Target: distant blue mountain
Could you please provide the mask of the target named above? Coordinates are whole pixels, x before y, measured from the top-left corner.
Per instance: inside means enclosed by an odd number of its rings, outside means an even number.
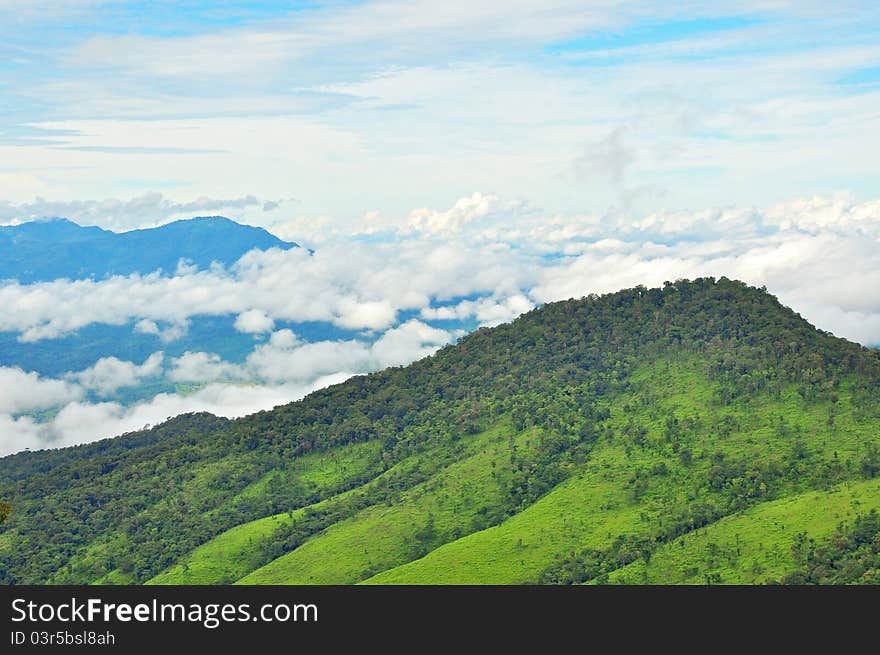
[[[95,227],[84,227],[64,218],[35,221],[15,226],[0,227],[0,279],[16,279],[23,284],[64,278],[73,279],[102,278],[113,275],[144,274],[161,269],[165,274],[172,275],[182,258],[201,268],[205,268],[215,261],[228,266],[252,249],[293,249],[299,244],[283,241],[261,228],[239,224],[225,217],[214,216],[179,220],[159,227],[118,233]]]

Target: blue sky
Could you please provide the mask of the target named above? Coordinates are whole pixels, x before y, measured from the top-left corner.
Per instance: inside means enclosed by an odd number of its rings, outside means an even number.
[[[238,217],[267,225],[294,217],[359,221],[369,212],[402,216],[416,207],[446,207],[476,191],[521,200],[551,213],[615,212],[635,216],[652,211],[767,204],[845,191],[862,200],[877,197],[876,153],[880,144],[880,38],[880,16],[870,2],[735,2],[691,3],[534,1],[496,2],[106,2],[95,0],[0,1],[0,201],[23,204],[38,197],[57,202],[131,198],[156,191],[184,204],[197,198],[236,199],[251,195],[281,204],[269,212],[256,204]]]

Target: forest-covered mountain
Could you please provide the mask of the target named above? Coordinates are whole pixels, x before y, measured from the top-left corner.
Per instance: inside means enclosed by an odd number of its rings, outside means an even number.
[[[158,227],[118,233],[92,226],[84,227],[64,218],[27,222],[19,225],[0,227],[0,279],[16,279],[23,284],[49,281],[61,278],[73,279],[102,278],[113,275],[147,274],[160,269],[167,274],[173,274],[182,258],[201,268],[207,268],[214,260],[228,266],[250,250],[271,248],[290,249],[298,245],[283,241],[261,228],[239,224],[225,217],[214,216],[179,220]]]
[[[99,280],[111,275],[150,274],[160,269],[165,276],[174,275],[181,260],[205,270],[215,261],[229,267],[248,251],[274,248],[288,250],[299,246],[295,243],[283,241],[261,228],[240,224],[221,216],[178,220],[159,227],[118,233],[95,227],[84,227],[66,219],[52,219],[0,227],[0,286],[14,279],[21,284],[48,282],[59,278]],[[236,314],[192,316],[171,340],[163,339],[160,329],[169,328],[169,324],[159,324],[153,332],[135,329],[139,319],[133,317],[115,324],[96,322],[55,338],[32,341],[22,340],[20,331],[0,331],[0,367],[15,367],[44,376],[59,378],[94,365],[99,359],[109,357],[140,363],[161,349],[169,360],[190,351],[207,351],[235,363],[242,362],[255,346],[253,336],[235,329]],[[174,383],[157,379],[147,384],[118,390],[111,400],[127,403],[162,392],[175,392]],[[296,327],[298,334],[323,338],[338,332],[330,325],[302,326],[278,321],[278,328]]]
[[[5,583],[655,583],[880,582],[880,354],[816,329],[765,291],[732,280],[705,278],[549,304],[495,329],[482,329],[414,364],[355,378],[274,410],[231,421],[203,414],[184,415],[152,429],[63,450],[21,453],[0,460],[0,497],[13,507],[0,535],[0,576]]]

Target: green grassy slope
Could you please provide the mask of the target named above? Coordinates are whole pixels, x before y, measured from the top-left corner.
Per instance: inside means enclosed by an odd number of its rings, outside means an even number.
[[[147,584],[187,584],[191,585],[229,583],[235,580],[258,567],[260,562],[260,553],[256,545],[261,541],[270,537],[276,530],[302,514],[305,510],[301,509],[295,511],[292,516],[287,514],[278,514],[242,524],[224,532],[197,548],[172,567],[148,581]]]
[[[197,548],[178,563],[150,580],[149,584],[213,584],[233,581],[260,565],[261,552],[257,545],[272,536],[279,528],[305,513],[306,507],[287,513],[281,513],[245,523],[225,531]],[[328,453],[312,453],[299,458],[289,470],[282,472],[272,471],[244,489],[231,502],[257,498],[269,492],[274,484],[301,484],[318,497],[332,490],[344,487],[368,471],[372,462],[371,456],[376,454],[378,444],[368,442],[349,445]],[[321,502],[308,507],[319,507]]]
[[[373,572],[380,571],[422,556],[435,545],[477,529],[503,512],[505,496],[503,487],[491,473],[493,463],[509,455],[509,429],[498,428],[477,436],[468,447],[473,454],[442,469],[425,482],[406,491],[390,503],[371,506],[350,519],[334,525],[293,551],[242,578],[241,584],[347,584],[366,578]],[[529,434],[519,434],[520,447],[528,447]]]
[[[724,497],[706,482],[717,472],[719,456],[728,462],[777,460],[790,470],[765,497],[794,495],[813,484],[826,485],[834,476],[811,480],[817,470],[835,469],[836,461],[842,470],[834,474],[858,480],[859,475],[854,465],[868,440],[877,440],[877,420],[857,417],[844,385],[835,405],[835,424],[827,425],[828,403],[807,403],[792,389],[786,389],[775,399],[762,398],[721,406],[712,398],[711,385],[701,374],[701,362],[679,358],[640,369],[633,377],[634,391],[613,404],[609,425],[622,436],[598,442],[583,472],[557,487],[534,504],[502,524],[442,546],[420,560],[378,574],[367,582],[381,584],[500,584],[534,582],[557,561],[583,548],[606,550],[618,536],[633,536],[653,541],[666,528],[680,525],[691,534],[692,504]],[[688,434],[677,436],[692,456],[686,465],[666,436],[666,421],[672,417],[700,417]],[[790,536],[781,533],[757,542],[761,547],[785,550]],[[627,440],[626,433],[631,421],[645,431],[641,446]],[[828,515],[826,524],[814,536],[825,536],[837,524],[839,517]],[[860,509],[880,508],[880,498],[867,494]],[[725,423],[738,426],[720,438],[714,427]],[[808,498],[832,497],[835,491],[820,491]],[[741,501],[760,505],[760,495]],[[615,581],[644,582],[629,575]],[[804,529],[818,527],[806,521]],[[802,477],[801,468],[811,471]],[[780,430],[780,416],[786,427]]]
[[[368,583],[395,584],[502,584],[532,582],[560,554],[587,544],[597,547],[606,546],[611,540],[611,535],[630,531],[639,521],[639,507],[629,504],[618,504],[617,500],[625,494],[625,488],[613,481],[604,480],[601,473],[584,475],[563,484],[533,505],[502,524],[458,540],[437,549],[422,559],[369,578]]]
[[[816,330],[764,292],[730,281],[700,280],[549,305],[498,328],[480,331],[416,364],[354,379],[275,410],[232,422],[191,414],[150,430],[83,447],[0,459],[0,497],[11,499],[14,513],[0,529],[1,581],[66,583],[241,584],[634,583],[764,582],[782,579],[800,566],[790,548],[798,533],[818,541],[832,537],[839,524],[880,506],[880,355]],[[832,579],[855,581],[871,541],[860,538],[847,553],[848,568]]]
[[[844,483],[826,491],[813,491],[765,503],[692,532],[662,546],[646,561],[642,559],[610,574],[610,582],[618,584],[698,584],[715,583],[738,584],[758,584],[780,579],[797,566],[791,548],[798,534],[804,532],[813,539],[822,540],[831,535],[837,525],[873,508],[880,509],[880,478],[864,481]]]
[[[247,486],[219,507],[205,513],[205,520],[209,521],[225,509],[245,505],[260,505],[260,499],[277,495],[279,488],[296,488],[303,497],[321,498],[336,491],[350,487],[358,481],[375,473],[379,444],[370,442],[345,445],[330,452],[313,452],[297,458],[284,470],[273,470]],[[196,549],[193,553],[158,576],[152,581],[164,584],[212,584],[233,581],[260,564],[260,555],[255,545],[270,537],[275,530],[289,520],[288,513],[283,513],[237,526],[219,535]],[[196,499],[210,481],[229,472],[238,460],[232,457],[232,465],[224,459],[215,464],[199,468],[196,475],[182,487],[190,496]],[[92,562],[100,561],[123,537],[111,532],[109,543],[99,539],[67,565],[73,568],[79,567],[85,570],[92,568]],[[93,584],[131,584],[133,577],[117,568],[94,580]]]

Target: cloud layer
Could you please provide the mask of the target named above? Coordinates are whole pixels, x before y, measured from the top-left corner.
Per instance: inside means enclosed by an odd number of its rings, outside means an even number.
[[[658,197],[678,208],[746,201],[767,203],[783,198],[842,189],[869,197],[876,192],[874,154],[879,146],[877,13],[872,3],[760,2],[669,3],[621,0],[524,0],[506,1],[348,0],[291,7],[284,3],[239,3],[220,13],[207,2],[143,7],[125,2],[5,2],[3,54],[12,83],[0,86],[4,130],[0,137],[0,161],[15,162],[14,169],[0,170],[0,196],[20,203],[13,219],[56,212],[118,226],[155,221],[170,213],[232,211],[253,221],[285,214],[352,216],[368,209],[399,214],[422,202],[441,203],[475,189],[491,189],[505,197],[523,194],[555,212],[600,211],[609,206],[650,208]],[[118,200],[133,189],[162,191],[125,206]],[[203,198],[193,206],[169,199],[169,194]]]
[[[254,348],[243,362],[226,362],[216,353],[193,351],[170,359],[157,352],[141,363],[105,357],[86,369],[52,381],[18,369],[0,369],[0,436],[3,452],[41,445],[58,445],[107,436],[163,420],[177,412],[203,409],[231,417],[286,402],[324,384],[356,374],[411,362],[456,339],[464,325],[497,325],[543,303],[636,285],[658,286],[667,280],[708,275],[734,277],[768,289],[818,327],[867,345],[880,343],[880,201],[858,202],[846,196],[804,199],[765,207],[730,207],[691,212],[654,212],[630,220],[622,214],[558,215],[487,193],[473,193],[442,209],[420,208],[398,217],[370,213],[355,221],[321,221],[322,236],[312,255],[305,249],[252,251],[230,268],[199,271],[182,267],[174,277],[132,276],[96,281],[58,281],[28,285],[10,283],[0,286],[0,330],[18,332],[22,341],[53,339],[95,322],[119,325],[135,320],[135,329],[174,341],[193,319],[201,315],[234,315],[236,329],[254,337]],[[114,400],[114,394],[147,379],[196,385],[197,391],[185,397],[165,394],[127,408]],[[318,322],[354,332],[343,339],[305,340],[289,328],[275,329],[278,322]],[[274,230],[300,240],[314,227],[295,220]],[[52,419],[41,424],[24,414],[60,407]]]
[[[52,201],[38,197],[32,201],[17,203],[0,200],[0,224],[16,224],[38,219],[59,217],[68,218],[82,225],[96,225],[118,231],[155,226],[176,218],[189,218],[196,215],[212,215],[228,213],[238,213],[249,208],[261,207],[266,211],[276,210],[283,201],[262,201],[252,195],[227,199],[202,197],[186,202],[177,202],[157,192],[149,192],[131,199],[107,198],[102,200]]]

